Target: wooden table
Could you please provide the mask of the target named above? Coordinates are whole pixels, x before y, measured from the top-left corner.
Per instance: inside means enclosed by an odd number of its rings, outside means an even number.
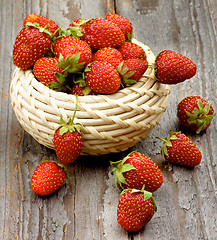
[[[186,168],[165,163],[160,154],[161,142],[157,137],[166,137],[169,130],[178,131],[179,127],[176,111],[177,103],[186,96],[199,95],[210,101],[217,112],[217,17],[217,0],[137,0],[100,0],[50,1],[1,0],[0,35],[0,51],[1,61],[0,66],[1,116],[0,137],[1,141],[0,148],[0,239],[23,240],[43,240],[47,239],[66,240],[137,240],[141,239],[154,240],[159,239],[194,240],[198,239],[207,240],[217,239],[217,207],[216,203],[217,179],[217,118],[216,116],[207,132],[199,135],[187,134],[190,138],[201,150],[203,157],[201,164],[193,169]],[[25,16],[32,12],[49,17],[58,23],[64,28],[73,20],[79,17],[87,18],[104,17],[108,13],[117,13],[126,17],[134,24],[134,37],[151,47],[152,51],[156,54],[161,50],[168,49],[181,53],[192,59],[198,66],[197,74],[193,79],[171,87],[171,94],[168,107],[162,118],[160,123],[151,133],[148,139],[137,144],[126,152],[137,150],[150,157],[159,165],[164,177],[164,184],[154,194],[158,207],[158,211],[149,224],[139,232],[134,234],[125,232],[118,224],[116,218],[116,212],[119,194],[114,186],[109,161],[119,160],[124,153],[112,154],[98,157],[82,156],[73,164],[68,167],[71,179],[56,193],[46,198],[39,197],[30,191],[30,180],[36,166],[43,160],[56,160],[55,152],[39,144],[27,133],[22,129],[14,114],[10,102],[9,88],[13,72],[15,68],[12,62],[12,48],[16,36],[21,29]]]

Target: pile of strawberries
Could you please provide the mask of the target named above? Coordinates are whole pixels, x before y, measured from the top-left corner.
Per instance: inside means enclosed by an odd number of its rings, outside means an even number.
[[[24,27],[16,38],[13,50],[13,60],[15,65],[23,70],[31,69],[39,82],[56,91],[62,91],[76,96],[76,104],[74,114],[66,123],[61,117],[60,124],[54,133],[53,142],[59,163],[49,161],[41,163],[33,173],[31,184],[31,190],[41,196],[49,195],[59,189],[64,183],[67,176],[63,165],[73,163],[81,153],[83,146],[82,132],[79,123],[74,123],[78,100],[77,96],[82,96],[90,94],[112,94],[122,88],[130,86],[139,80],[150,65],[147,61],[145,52],[142,47],[132,42],[133,27],[131,22],[122,16],[115,14],[109,14],[103,19],[98,18],[92,19],[77,19],[70,24],[66,30],[61,29],[55,22],[45,17],[30,13],[24,20]],[[157,208],[156,203],[152,195],[153,192],[160,188],[163,182],[163,176],[157,165],[146,156],[136,151],[129,154],[118,162],[112,162],[115,187],[121,191],[117,212],[117,220],[123,229],[134,232],[138,231],[151,220]],[[177,84],[193,77],[196,73],[197,67],[189,58],[169,50],[164,50],[158,54],[153,65],[156,79],[160,84]],[[186,131],[191,131],[198,134],[209,127],[212,119],[215,115],[211,104],[199,96],[190,96],[185,98],[178,104],[177,115],[181,127]],[[190,167],[200,164],[202,157],[200,150],[184,133],[169,131],[169,137],[165,139],[160,138],[163,142],[161,153],[168,162]]]
[[[13,61],[16,66],[22,69],[32,69],[36,79],[48,87],[57,91],[61,91],[81,96],[91,94],[111,94],[116,92],[120,89],[131,85],[138,81],[146,71],[149,65],[146,58],[146,53],[142,47],[132,42],[133,27],[131,22],[125,17],[115,14],[109,14],[103,19],[99,18],[89,19],[77,19],[70,24],[66,30],[61,29],[53,20],[34,14],[29,14],[25,19],[23,28],[16,37],[13,49]],[[156,72],[156,78],[159,82],[171,84],[181,82],[194,76],[196,72],[196,65],[188,58],[172,51],[167,50],[161,52],[157,57],[154,65]]]

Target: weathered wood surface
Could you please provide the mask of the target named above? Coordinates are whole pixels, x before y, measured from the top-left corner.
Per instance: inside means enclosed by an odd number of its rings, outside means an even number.
[[[197,136],[193,134],[187,134],[202,151],[203,157],[201,164],[193,169],[189,169],[165,163],[160,154],[161,143],[157,136],[166,137],[169,130],[179,130],[176,114],[177,103],[186,96],[193,95],[199,95],[212,102],[214,108],[217,113],[217,69],[217,0],[138,0],[94,1],[86,0],[62,1],[46,0],[40,1],[16,0],[1,0],[0,33],[0,89],[1,93],[0,104],[1,114],[0,137],[1,141],[0,148],[0,239],[34,240],[38,239],[91,240],[161,239],[192,240],[196,239],[207,240],[217,239],[217,215],[216,200],[217,184],[217,122],[215,118],[207,132]],[[80,157],[75,163],[68,167],[71,178],[58,192],[46,198],[41,198],[32,193],[30,189],[30,180],[35,167],[44,159],[56,160],[55,153],[39,144],[20,127],[10,104],[9,88],[14,66],[12,62],[12,48],[16,35],[21,30],[24,17],[32,12],[46,16],[60,23],[62,27],[67,27],[70,22],[79,17],[87,18],[98,17],[104,17],[108,13],[115,12],[128,18],[132,21],[134,28],[134,37],[151,47],[155,54],[164,49],[170,49],[181,53],[191,58],[198,65],[198,71],[194,79],[172,87],[170,99],[167,110],[164,114],[160,123],[152,132],[148,139],[137,144],[130,151],[136,149],[150,157],[159,165],[164,177],[164,184],[154,194],[158,207],[158,211],[148,225],[136,234],[129,234],[120,228],[116,220],[116,211],[119,194],[113,185],[109,160],[118,160],[122,157],[122,153],[98,157]]]

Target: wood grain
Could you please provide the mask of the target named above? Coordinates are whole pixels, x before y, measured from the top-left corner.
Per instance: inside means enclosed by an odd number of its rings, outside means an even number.
[[[177,103],[186,96],[199,95],[212,102],[213,107],[217,112],[217,69],[217,0],[160,0],[114,0],[98,0],[94,1],[86,0],[63,1],[45,0],[41,1],[13,0],[1,0],[0,33],[0,89],[1,93],[0,104],[0,136],[1,140],[0,149],[0,239],[35,240],[55,239],[60,240],[103,240],[112,240],[167,239],[186,240],[199,239],[215,240],[217,235],[217,212],[216,208],[217,178],[217,123],[215,117],[207,132],[199,135],[187,134],[201,150],[203,157],[201,164],[193,169],[176,166],[164,162],[160,154],[161,141],[157,137],[167,137],[169,129],[175,131],[180,130],[176,114]],[[115,12],[126,17],[134,24],[134,37],[148,45],[155,54],[165,49],[171,49],[189,57],[196,63],[198,68],[196,76],[192,80],[173,86],[168,107],[159,125],[155,127],[148,139],[139,143],[124,153],[114,154],[99,157],[87,156],[82,156],[73,164],[67,167],[71,177],[58,192],[46,198],[38,197],[30,191],[30,179],[35,168],[43,160],[57,160],[54,152],[39,144],[21,128],[11,107],[10,102],[9,87],[14,68],[12,61],[12,50],[15,37],[21,29],[25,16],[32,12],[49,17],[65,28],[75,19],[79,17],[87,18],[104,17],[108,13]],[[113,179],[109,162],[117,160],[132,150],[137,150],[152,158],[159,165],[164,177],[164,184],[154,194],[158,207],[158,211],[148,225],[136,234],[128,233],[121,229],[116,220],[116,211],[119,194],[113,184]]]

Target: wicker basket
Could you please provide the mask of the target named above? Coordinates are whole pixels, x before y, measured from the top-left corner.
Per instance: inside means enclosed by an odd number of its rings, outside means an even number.
[[[158,124],[163,113],[166,109],[170,90],[169,86],[158,83],[154,77],[154,71],[153,67],[149,67],[143,77],[135,84],[130,87],[125,88],[114,94],[108,95],[84,96],[78,97],[78,108],[76,114],[75,121],[82,124],[84,144],[82,155],[99,155],[118,152],[126,150],[142,140],[147,138],[151,130]],[[24,71],[16,67],[13,77],[10,90],[12,106],[15,112],[17,118],[24,129],[41,144],[49,148],[53,148],[53,144],[52,140],[55,129],[58,125],[60,120],[61,115],[65,121],[68,117],[73,115],[76,99],[74,95],[53,91],[36,80],[31,70]],[[134,39],[133,41],[143,47],[147,55],[147,59],[150,64],[154,62],[155,57],[150,48]]]

